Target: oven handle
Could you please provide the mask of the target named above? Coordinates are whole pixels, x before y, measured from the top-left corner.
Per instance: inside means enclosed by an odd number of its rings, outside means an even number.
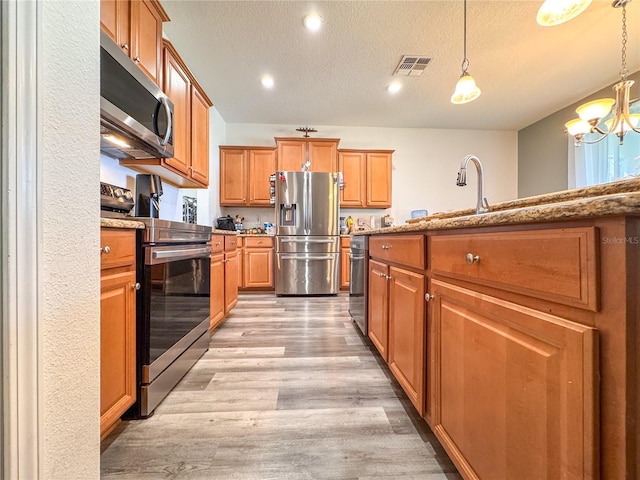
[[[150,247],[146,253],[145,260],[145,264],[150,265],[172,262],[178,260],[196,258],[206,258],[211,256],[210,245],[200,247],[178,248],[165,249],[167,247]]]

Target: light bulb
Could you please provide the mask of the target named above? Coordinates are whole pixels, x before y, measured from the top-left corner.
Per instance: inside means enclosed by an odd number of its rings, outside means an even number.
[[[536,18],[538,24],[545,26],[553,26],[558,25],[574,18],[584,11],[590,4],[592,0],[545,0],[538,10]]]
[[[402,88],[402,84],[399,82],[394,82],[390,84],[387,87],[388,92],[392,94],[398,93]]]
[[[617,133],[615,134],[623,133],[623,134],[637,127],[640,123],[640,114],[630,114],[629,117],[631,124],[630,126],[624,118],[621,119],[616,128],[612,133]],[[605,121],[605,125],[610,133],[613,125],[613,119],[608,119],[610,120]]]
[[[304,18],[304,24],[307,29],[313,32],[317,31],[321,28],[322,22],[322,20],[320,16],[316,14],[310,14]]]
[[[260,81],[263,87],[269,89],[273,88],[274,86],[274,78],[268,75],[266,75],[262,77]]]
[[[591,130],[591,125],[587,122],[579,118],[568,121],[565,125],[568,133],[573,136],[580,135],[588,134]]]
[[[605,98],[592,101],[579,106],[576,111],[581,119],[590,122],[597,121],[609,114],[615,102],[615,100],[611,98]]]

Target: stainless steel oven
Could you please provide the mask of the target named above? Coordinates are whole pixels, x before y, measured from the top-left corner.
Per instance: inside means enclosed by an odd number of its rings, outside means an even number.
[[[135,218],[146,223],[146,229],[139,231],[137,276],[141,287],[137,299],[137,363],[138,397],[137,402],[128,413],[129,418],[142,418],[150,416],[156,407],[208,348],[210,337],[208,332],[210,313],[210,248],[211,228],[197,225],[166,221],[153,218]]]
[[[353,235],[350,241],[350,277],[349,300],[349,312],[355,322],[358,326],[364,336],[368,336],[367,309],[367,296],[368,254],[368,236],[364,235]]]

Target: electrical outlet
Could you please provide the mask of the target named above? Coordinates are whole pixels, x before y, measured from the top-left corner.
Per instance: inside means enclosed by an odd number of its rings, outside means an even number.
[[[364,220],[361,218],[357,218],[357,225],[359,226],[363,226],[364,224]]]

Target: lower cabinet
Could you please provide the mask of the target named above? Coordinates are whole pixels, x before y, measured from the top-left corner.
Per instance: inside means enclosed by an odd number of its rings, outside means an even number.
[[[371,259],[369,263],[368,288],[368,336],[377,349],[384,360],[388,361],[388,293],[387,280],[389,267],[385,264]]]
[[[224,240],[225,246],[224,261],[224,278],[225,290],[224,295],[225,315],[229,313],[233,307],[237,304],[238,300],[238,260],[238,253],[236,249],[238,242],[236,235],[227,235]]]
[[[265,236],[248,236],[243,238],[243,253],[242,257],[243,269],[243,277],[242,288],[247,289],[274,289],[274,248],[273,237]]]
[[[218,235],[213,235],[211,244],[212,248],[211,265],[210,294],[211,303],[210,310],[210,325],[209,329],[212,330],[222,323],[224,319],[231,310],[237,304],[238,298],[238,279],[236,241],[236,237],[232,235],[228,236]]]
[[[550,478],[598,478],[594,460],[597,412],[597,339],[596,330],[561,318],[433,279],[431,283],[434,356],[436,367],[432,381],[433,396],[432,427],[438,438],[465,477],[486,479],[501,478],[535,479]]]
[[[349,290],[350,284],[350,237],[344,237],[340,236],[340,290]]]
[[[117,425],[121,416],[136,400],[136,289],[137,289],[135,265],[135,230],[103,228],[101,232],[101,317],[100,342],[101,346],[100,361],[100,433],[102,439]]]

